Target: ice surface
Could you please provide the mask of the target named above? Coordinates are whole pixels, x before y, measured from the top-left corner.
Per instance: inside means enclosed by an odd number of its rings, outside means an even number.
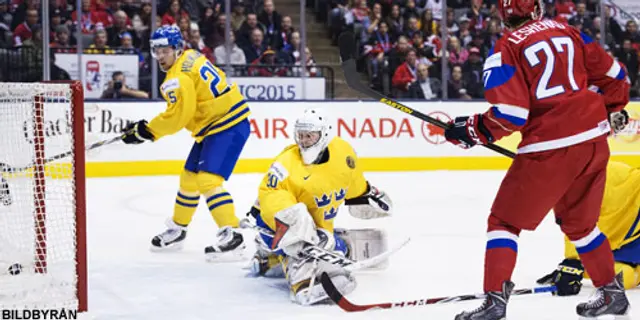
[[[478,306],[478,301],[359,313],[347,313],[332,305],[301,307],[290,302],[283,280],[246,277],[245,262],[223,263],[205,263],[203,250],[214,238],[216,227],[202,202],[190,227],[184,251],[175,253],[151,253],[149,247],[151,238],[165,229],[164,222],[172,213],[179,177],[156,177],[88,179],[89,310],[92,317],[99,320],[134,319],[174,320],[228,319],[452,319],[457,312]],[[435,171],[431,172],[367,173],[368,181],[390,193],[395,205],[395,217],[387,219],[364,221],[353,218],[343,208],[337,217],[336,227],[382,227],[388,231],[392,242],[411,235],[413,241],[391,258],[388,270],[357,273],[358,287],[348,298],[357,304],[434,297],[481,292],[486,224],[489,209],[504,172],[500,171]],[[553,270],[562,259],[563,243],[560,231],[550,215],[536,232],[524,232],[520,238],[518,263],[513,279],[518,289],[534,286],[536,279]],[[564,298],[543,294],[514,297],[509,306],[509,319],[540,320],[576,319],[575,304],[587,299],[593,288],[587,281],[580,296]],[[234,175],[226,186],[235,200],[237,216],[243,216],[255,199],[261,174]],[[640,305],[640,289],[628,292],[632,304]]]

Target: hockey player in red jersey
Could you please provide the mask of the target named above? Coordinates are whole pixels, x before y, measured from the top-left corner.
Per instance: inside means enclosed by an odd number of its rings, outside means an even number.
[[[522,230],[534,230],[552,208],[555,212],[556,222],[576,247],[581,259],[597,290],[590,300],[577,306],[577,313],[584,318],[596,318],[601,315],[626,315],[630,307],[619,276],[614,274],[614,260],[607,237],[596,227],[604,191],[606,168],[609,156],[609,150],[606,138],[609,133],[623,130],[627,118],[622,111],[628,101],[629,84],[624,66],[613,60],[598,44],[575,28],[550,20],[541,20],[544,9],[541,0],[499,0],[499,8],[504,24],[510,29],[496,44],[485,62],[483,74],[486,98],[492,106],[487,112],[466,117],[457,117],[445,132],[447,140],[464,148],[496,141],[516,131],[522,132],[522,139],[516,156],[503,181],[493,204],[488,221],[484,287],[487,297],[481,307],[458,315],[455,320],[497,320],[506,318],[507,303],[514,285],[510,280],[516,262],[518,237]]]

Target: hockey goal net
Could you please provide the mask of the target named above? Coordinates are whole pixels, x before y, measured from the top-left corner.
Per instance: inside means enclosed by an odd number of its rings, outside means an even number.
[[[2,175],[0,183],[0,309],[61,309],[87,311],[86,256],[83,93],[81,84],[75,81],[48,83],[0,83],[0,171]]]

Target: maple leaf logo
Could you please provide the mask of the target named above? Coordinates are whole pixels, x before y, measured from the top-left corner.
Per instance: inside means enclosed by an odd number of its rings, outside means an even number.
[[[427,123],[427,129],[429,133],[429,136],[444,136],[444,129],[429,123]]]

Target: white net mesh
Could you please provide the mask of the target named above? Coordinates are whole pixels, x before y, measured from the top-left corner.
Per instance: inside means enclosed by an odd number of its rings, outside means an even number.
[[[74,116],[71,85],[67,84],[11,83],[0,83],[0,169],[2,176],[0,187],[0,309],[23,309],[78,308],[77,290],[76,243],[76,215],[74,167],[73,154],[60,160],[45,164],[45,158],[72,151],[74,146],[74,138],[72,127]]]

